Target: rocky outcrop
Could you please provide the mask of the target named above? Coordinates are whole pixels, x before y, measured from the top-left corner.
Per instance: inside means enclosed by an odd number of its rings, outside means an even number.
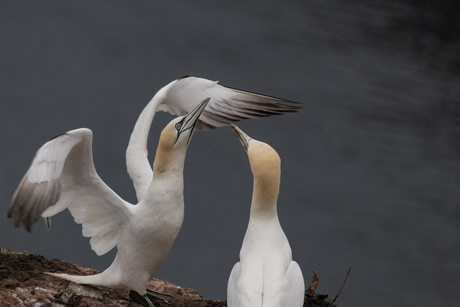
[[[63,272],[76,275],[85,275],[98,273],[98,271],[69,263],[59,259],[49,260],[41,256],[1,248],[0,259],[0,306],[27,306],[40,307],[89,306],[140,306],[129,298],[129,289],[112,289],[100,286],[80,285],[45,274],[44,272]],[[173,295],[169,303],[158,303],[157,307],[220,307],[227,306],[226,301],[220,301],[202,298],[197,291],[187,288],[180,287],[163,280],[151,279],[148,285],[148,289]],[[317,307],[334,306],[327,299],[327,295],[315,294],[315,289],[319,280],[316,276],[312,283],[310,289],[306,291],[306,298],[304,306]]]

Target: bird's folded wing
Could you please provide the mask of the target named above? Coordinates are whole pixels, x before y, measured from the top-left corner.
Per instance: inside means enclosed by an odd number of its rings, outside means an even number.
[[[30,232],[31,226],[41,217],[51,217],[68,207],[76,222],[82,224],[84,237],[92,237],[90,241],[93,250],[99,255],[104,254],[116,245],[118,232],[130,216],[131,206],[117,195],[100,179],[95,170],[92,157],[92,132],[88,129],[83,128],[70,131],[54,138],[42,146],[37,152],[32,164],[20,183],[12,198],[7,217],[14,217],[16,227],[23,223]]]
[[[251,274],[241,274],[242,267],[241,262],[237,262],[234,266],[232,270],[228,281],[227,292],[227,298],[228,306],[248,307],[257,306],[262,306],[263,298],[262,294],[263,292],[263,276],[252,271]]]
[[[224,126],[236,121],[253,118],[262,117],[290,112],[296,112],[301,108],[299,103],[283,99],[239,90],[219,85],[216,81],[193,77],[186,77],[175,81],[177,82],[168,88],[168,92],[163,102],[159,105],[158,110],[166,111],[178,115],[184,115],[206,97],[211,98],[206,108],[200,117],[197,128],[201,130],[213,129],[217,127]]]
[[[282,306],[292,306],[294,307],[299,306],[299,307],[303,306],[304,298],[305,286],[302,272],[296,261],[292,261],[289,265],[284,277],[279,279],[277,287],[279,291],[278,291],[277,295],[279,297],[275,300],[280,301]]]

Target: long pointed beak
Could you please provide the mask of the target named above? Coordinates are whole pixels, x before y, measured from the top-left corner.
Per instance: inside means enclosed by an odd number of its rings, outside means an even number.
[[[235,134],[244,148],[246,152],[248,151],[249,143],[249,142],[252,138],[250,137],[240,129],[240,128],[233,124],[231,124],[231,126]]]
[[[185,131],[191,129],[189,137],[187,143],[189,142],[194,129],[197,121],[207,105],[210,99],[211,98],[206,98],[186,115],[184,116],[182,128],[181,126],[179,133],[180,134]]]

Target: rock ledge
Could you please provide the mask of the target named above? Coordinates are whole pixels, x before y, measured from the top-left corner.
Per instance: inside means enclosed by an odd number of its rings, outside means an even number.
[[[98,271],[69,263],[59,259],[48,260],[42,256],[1,248],[0,253],[0,306],[27,306],[40,307],[87,306],[140,306],[129,298],[129,289],[112,289],[100,286],[80,285],[45,274],[43,272],[63,272],[75,275],[86,275],[98,273]],[[149,289],[170,294],[174,296],[168,304],[164,303],[158,304],[158,307],[222,307],[227,306],[226,301],[220,301],[203,298],[193,289],[179,287],[164,280],[151,279],[148,285]],[[310,289],[306,293],[304,307],[315,307],[336,306],[327,301],[327,295],[315,294],[314,291],[319,280],[316,276],[312,282]]]

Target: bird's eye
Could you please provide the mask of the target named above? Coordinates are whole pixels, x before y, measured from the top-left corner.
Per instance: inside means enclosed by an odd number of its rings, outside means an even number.
[[[176,123],[175,126],[176,130],[178,130],[179,131],[182,125],[182,123],[180,122]]]

